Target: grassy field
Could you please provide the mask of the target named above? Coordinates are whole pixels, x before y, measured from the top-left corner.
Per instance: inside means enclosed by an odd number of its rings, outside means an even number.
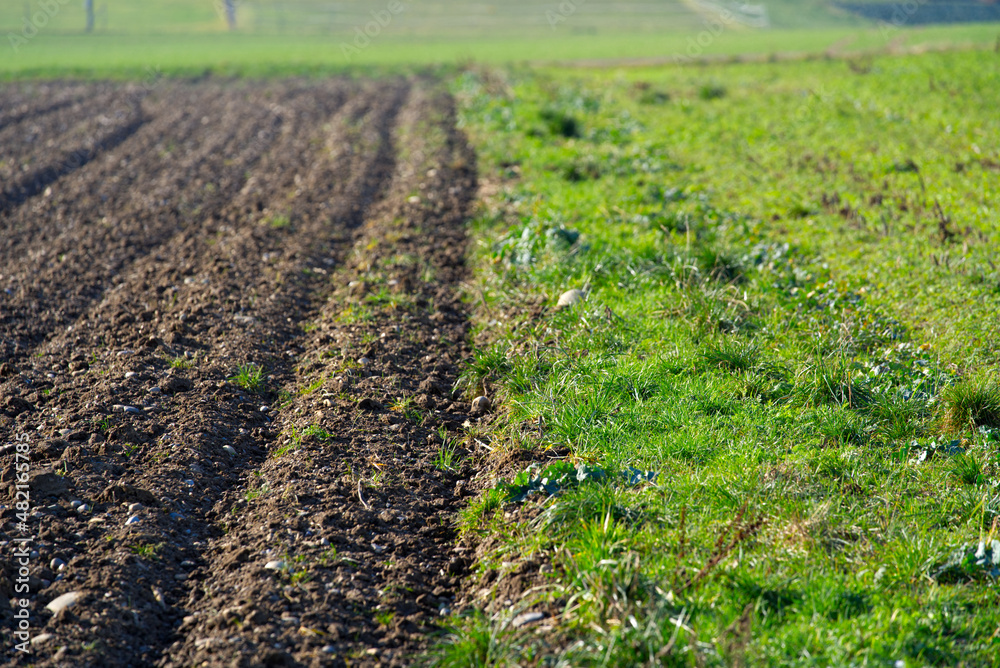
[[[1000,664],[998,488],[1000,271],[994,261],[1000,157],[994,142],[1000,57],[993,54],[948,54],[846,61],[620,70],[610,73],[480,69],[455,79],[467,129],[478,143],[487,196],[476,227],[478,279],[469,296],[479,308],[479,353],[465,376],[470,396],[487,391],[503,408],[494,427],[469,439],[505,476],[466,513],[463,530],[489,547],[480,564],[484,614],[464,615],[434,659],[438,665],[616,665],[987,666]],[[507,605],[489,604],[491,588],[518,575],[530,580]],[[540,626],[515,628],[511,619],[527,609],[548,614]],[[519,452],[533,452],[541,463],[518,472],[509,468]]]
[[[294,36],[229,34],[141,35],[57,35],[41,32],[15,51],[7,50],[0,64],[0,78],[62,77],[67,75],[93,77],[136,77],[152,67],[166,74],[188,75],[205,73],[248,76],[312,74],[459,65],[471,61],[494,64],[517,63],[570,63],[584,60],[593,65],[613,66],[641,61],[671,63],[708,58],[768,57],[772,54],[821,56],[829,51],[855,53],[893,49],[986,48],[995,44],[1000,28],[990,25],[933,27],[900,31],[887,40],[878,29],[828,29],[725,33],[705,48],[691,49],[692,33],[580,35],[560,32],[548,39],[520,38],[465,39],[461,38],[397,37],[376,41],[359,53],[345,52],[342,45],[352,43],[346,36],[339,40],[313,35]]]
[[[557,5],[518,4],[490,6],[452,0],[436,4],[402,3],[403,9],[371,38],[356,35],[380,8],[363,2],[337,3],[335,12],[322,3],[237,2],[240,29],[230,34],[214,3],[207,0],[157,1],[140,4],[111,0],[99,4],[95,34],[83,34],[84,17],[80,3],[57,0],[45,5],[36,1],[0,5],[0,78],[79,76],[138,76],[152,68],[168,74],[268,75],[399,69],[476,61],[494,64],[521,62],[580,62],[611,64],[629,61],[684,62],[706,58],[758,57],[931,48],[984,48],[997,42],[1000,27],[992,24],[891,29],[865,23],[818,0],[800,4],[784,0],[767,4],[770,28],[756,28],[699,7],[698,3],[670,0],[641,6],[616,0],[578,3],[578,10],[562,12]]]
[[[559,2],[535,3],[524,0],[489,4],[458,0],[440,0],[431,4],[404,0],[405,9],[393,23],[393,33],[453,35],[475,31],[482,35],[498,31],[509,34],[533,28],[549,31],[546,11],[559,11]],[[371,20],[370,11],[385,9],[387,2],[375,3],[365,0],[344,0],[335,3],[310,0],[236,0],[238,30],[248,33],[311,32],[329,34]],[[97,0],[96,32],[141,34],[154,33],[221,32],[227,29],[220,3],[209,0],[150,0],[141,4],[124,0]],[[650,31],[693,24],[712,13],[711,9],[690,0],[654,0],[641,4],[624,0],[589,0],[575,3],[576,9],[563,25],[571,29],[605,32],[611,27]],[[812,28],[831,25],[850,26],[865,25],[862,20],[834,7],[825,0],[774,0],[766,4],[769,24],[777,28]],[[18,29],[26,15],[30,20],[47,6],[51,7],[45,28],[60,33],[80,32],[86,22],[82,2],[54,0],[52,4],[31,0],[27,2],[8,2],[0,7],[0,29]]]

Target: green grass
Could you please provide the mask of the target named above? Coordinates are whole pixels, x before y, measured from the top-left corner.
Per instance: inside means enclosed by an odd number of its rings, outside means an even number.
[[[548,35],[553,31],[545,10],[558,10],[556,6],[517,2],[494,6],[484,15],[482,7],[466,0],[445,0],[433,4],[405,2],[406,7],[383,31],[390,35],[409,35],[510,34],[527,30]],[[373,3],[362,0],[345,0],[325,9],[309,1],[262,0],[252,3],[237,3],[237,22],[240,33],[278,33],[351,34],[354,27],[372,21],[371,12],[385,9],[389,2]],[[96,33],[132,34],[147,32],[166,34],[181,32],[219,33],[227,30],[224,18],[214,3],[203,0],[152,0],[139,4],[125,0],[107,0],[98,6]],[[689,4],[678,0],[661,0],[638,8],[625,0],[600,0],[571,13],[554,25],[567,30],[588,34],[614,27],[618,31],[647,30],[698,26],[703,19]],[[767,6],[773,25],[784,28],[814,27],[818,25],[860,25],[863,21],[835,9],[825,0],[772,0]],[[85,22],[82,3],[54,0],[46,17],[34,20],[41,29],[70,34],[81,32]],[[21,29],[27,4],[29,17],[39,17],[45,10],[38,0],[27,3],[9,2],[0,7],[0,27],[5,30]]]
[[[263,368],[256,364],[248,364],[239,367],[234,374],[229,380],[248,392],[259,393],[266,391],[265,374]]]
[[[140,558],[150,560],[159,560],[159,552],[163,547],[163,543],[140,543],[133,544],[130,548],[130,552]]]
[[[693,30],[676,29],[653,33],[613,32],[581,34],[566,30],[537,36],[387,35],[356,56],[346,57],[340,45],[349,39],[307,34],[292,35],[187,33],[171,34],[61,34],[45,30],[13,52],[5,39],[0,45],[5,54],[0,61],[0,79],[77,76],[90,77],[124,77],[152,81],[157,74],[189,76],[210,72],[222,76],[327,75],[346,72],[361,73],[420,69],[437,65],[454,67],[471,60],[487,63],[549,63],[583,61],[604,63],[611,68],[624,61],[674,62],[688,58],[691,39],[699,34]],[[735,58],[789,54],[821,55],[831,48],[858,53],[889,48],[992,47],[1000,29],[992,24],[906,28],[888,38],[877,29],[861,27],[815,27],[810,29],[726,32],[705,47],[689,52],[700,57]]]
[[[1000,173],[996,134],[1000,56],[958,53],[827,61],[607,71],[470,69],[454,81],[464,125],[479,150],[481,175],[497,189],[474,222],[477,302],[483,302],[476,340],[482,342],[461,380],[469,394],[486,386],[502,410],[484,439],[503,464],[510,448],[569,453],[565,462],[524,472],[486,491],[462,516],[462,531],[492,546],[480,561],[483,571],[526,560],[553,566],[545,587],[504,612],[457,617],[430,660],[438,665],[905,665],[998,665],[1000,617],[991,546],[1000,512],[996,370],[1000,360],[995,314],[1000,308],[1000,278],[992,261]],[[513,629],[510,617],[537,604],[556,613],[543,633]],[[587,299],[567,309],[554,309],[560,293],[585,288]],[[541,315],[530,306],[541,300],[554,308]]]

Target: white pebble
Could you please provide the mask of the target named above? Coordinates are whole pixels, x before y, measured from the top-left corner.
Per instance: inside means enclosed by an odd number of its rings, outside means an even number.
[[[46,608],[55,614],[74,605],[83,597],[83,593],[79,591],[75,591],[61,595],[46,605]]]
[[[563,293],[560,297],[558,301],[557,307],[562,308],[573,306],[583,300],[584,294],[580,289],[573,289]]]

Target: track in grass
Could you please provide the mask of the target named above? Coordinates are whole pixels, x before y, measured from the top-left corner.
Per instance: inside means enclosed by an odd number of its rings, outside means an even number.
[[[1,90],[23,110],[0,117],[1,152],[23,168],[0,209],[0,361],[0,432],[5,446],[23,432],[32,438],[33,629],[51,636],[12,661],[37,665],[406,665],[422,647],[468,563],[452,547],[451,517],[464,496],[463,471],[434,463],[469,411],[449,398],[465,345],[465,319],[455,290],[463,275],[464,217],[475,190],[475,161],[455,127],[451,100],[430,81],[397,79],[374,82],[164,83],[139,95],[122,84],[73,85],[70,92]],[[4,633],[11,628],[12,569],[5,562],[0,587]],[[44,605],[66,592],[81,592],[81,602],[54,616]],[[90,99],[134,101],[131,113],[107,116]],[[1,541],[15,539],[15,510],[5,498]],[[67,169],[62,145],[87,147],[87,159]],[[6,446],[0,457],[8,487],[16,454]],[[39,142],[21,140],[33,123]]]

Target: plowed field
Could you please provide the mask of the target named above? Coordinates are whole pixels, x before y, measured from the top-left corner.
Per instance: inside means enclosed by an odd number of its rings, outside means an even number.
[[[0,88],[0,451],[3,565],[0,587],[5,649],[12,648],[16,540],[31,537],[30,596],[32,655],[11,652],[12,665],[89,666],[409,665],[427,641],[432,623],[449,607],[469,560],[455,544],[451,518],[471,492],[464,484],[470,473],[441,463],[450,436],[472,417],[470,405],[453,401],[452,387],[466,349],[466,319],[457,296],[465,249],[464,221],[476,188],[475,158],[455,124],[453,101],[432,82],[415,78],[376,81],[158,82],[147,84],[20,84]],[[30,511],[22,527],[15,503],[17,441],[30,443]],[[72,591],[79,600],[54,615],[45,604]]]

